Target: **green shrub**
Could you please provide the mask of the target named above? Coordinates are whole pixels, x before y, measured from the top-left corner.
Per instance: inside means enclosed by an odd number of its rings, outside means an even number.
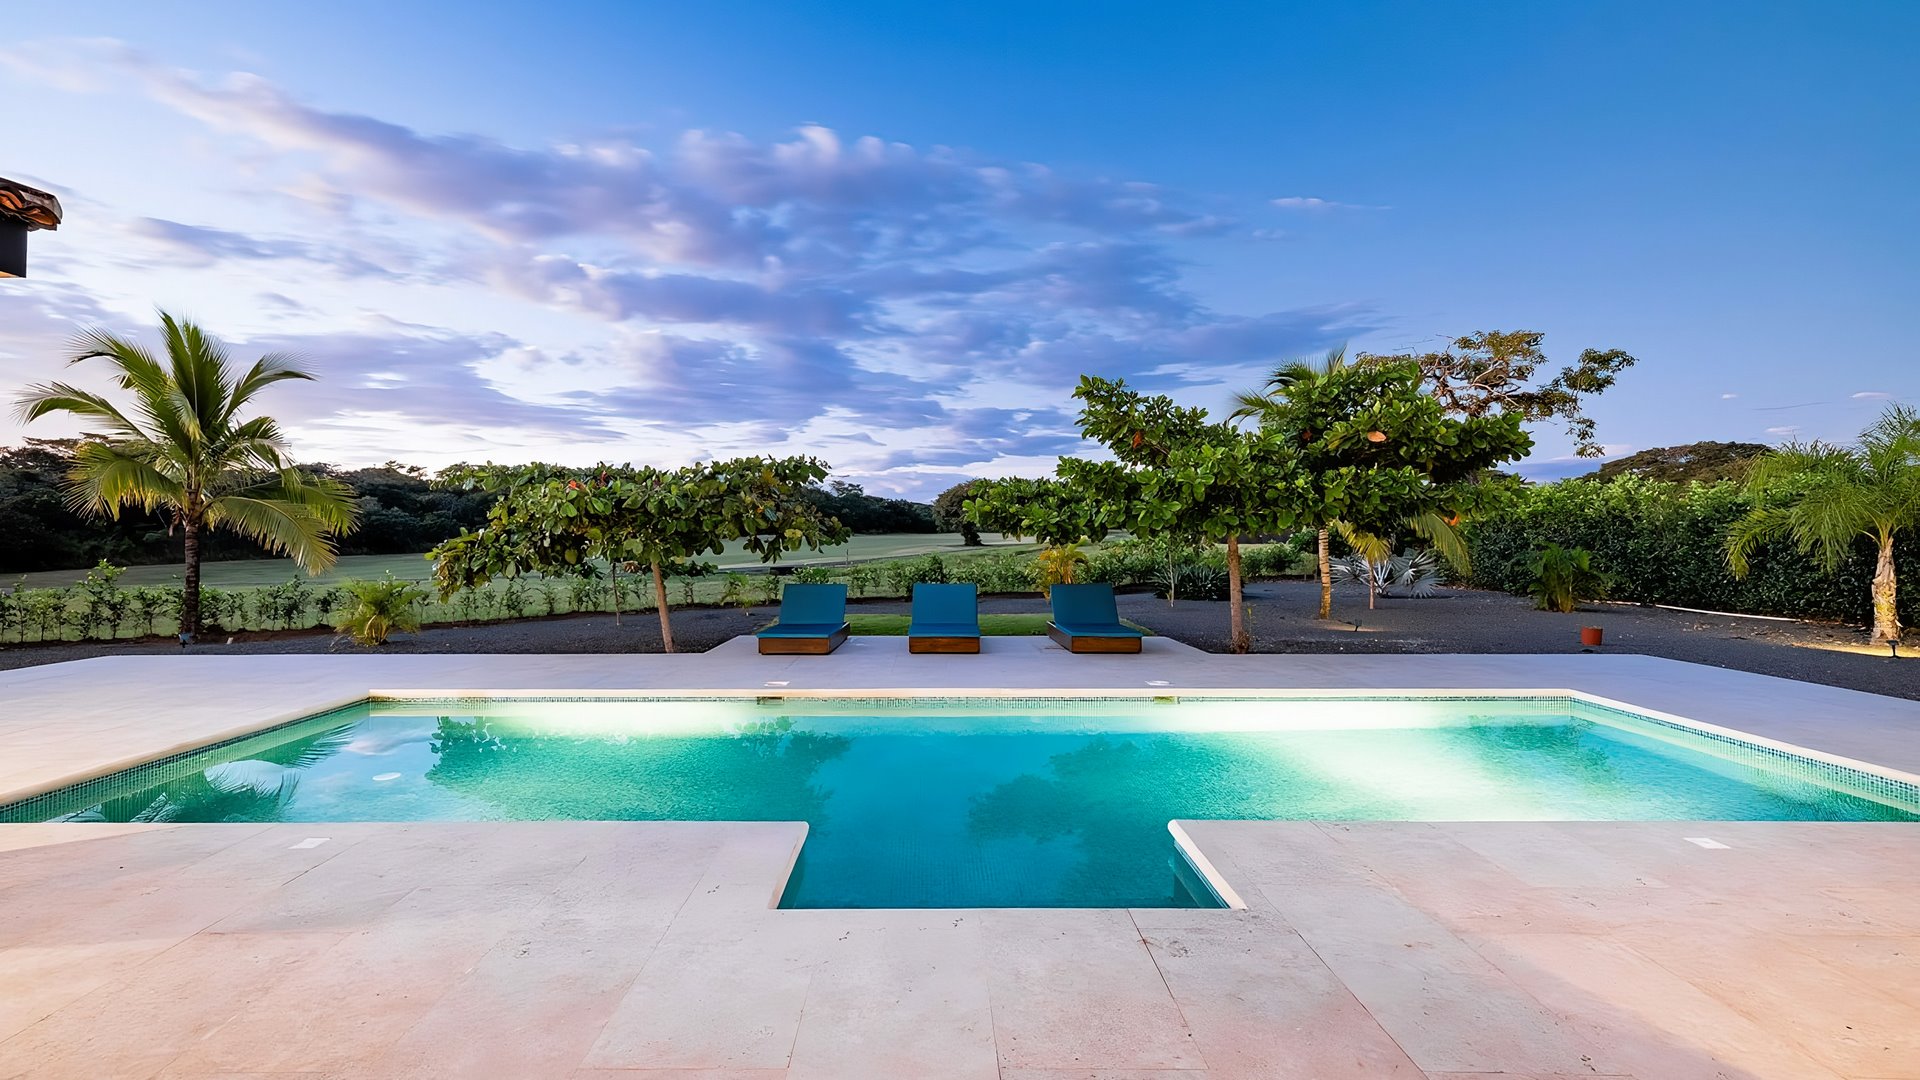
[[[316,598],[316,590],[300,577],[293,577],[288,582],[257,590],[255,595],[256,607],[263,623],[278,623],[282,628],[291,629],[298,622],[302,622],[303,617]]]
[[[420,606],[429,594],[416,582],[395,579],[389,574],[384,579],[348,581],[342,586],[349,599],[335,622],[335,629],[360,645],[369,646],[384,644],[393,632],[417,632],[421,625]]]
[[[1868,584],[1874,570],[1871,543],[1863,539],[1855,556],[1831,573],[1787,542],[1767,546],[1755,554],[1750,575],[1737,580],[1728,569],[1724,544],[1730,526],[1749,511],[1752,502],[1736,483],[1676,484],[1624,476],[1613,481],[1573,480],[1524,488],[1505,510],[1465,528],[1473,563],[1468,584],[1521,594],[1530,592],[1534,554],[1548,543],[1591,551],[1593,564],[1606,569],[1613,599],[1724,611],[1865,622],[1870,617]],[[1907,545],[1898,552],[1897,571],[1906,580],[1920,580],[1920,545]],[[1920,590],[1904,590],[1901,597],[1901,618],[1907,622],[1920,621]]]
[[[126,590],[117,585],[126,568],[112,566],[103,559],[74,587],[80,602],[74,613],[80,637],[110,640],[117,637],[119,625],[127,619],[131,606],[131,598]]]
[[[573,611],[595,611],[600,609],[606,598],[606,590],[604,585],[596,579],[585,577],[575,577],[568,580],[568,593],[570,606]]]
[[[1287,544],[1263,544],[1242,548],[1241,560],[1243,578],[1248,581],[1279,578],[1291,573],[1302,561],[1299,553]]]
[[[833,569],[827,566],[817,565],[799,567],[792,576],[795,583],[802,584],[828,584],[832,582],[834,577]]]
[[[778,604],[783,584],[781,577],[769,569],[756,580],[756,588],[761,602],[768,605]]]
[[[1592,568],[1591,553],[1583,549],[1565,549],[1556,544],[1546,544],[1535,556],[1530,565],[1532,577],[1529,588],[1538,609],[1564,613],[1572,613],[1582,599],[1600,599],[1605,595],[1607,583],[1604,576]]]
[[[880,573],[879,569],[871,564],[861,563],[849,567],[846,574],[847,581],[851,594],[856,597],[864,596],[878,584]]]
[[[231,632],[245,629],[246,617],[246,597],[236,592],[213,587],[202,587],[200,595],[200,604],[203,629],[214,632]]]
[[[1108,583],[1118,587],[1151,583],[1167,571],[1168,551],[1166,544],[1139,540],[1123,540],[1105,545],[1088,557],[1084,575],[1085,581]]]
[[[718,602],[723,606],[738,606],[746,609],[752,606],[751,583],[747,575],[737,572],[730,572],[725,575],[723,588]]]
[[[1224,601],[1230,599],[1230,583],[1226,568],[1206,562],[1182,562],[1169,567],[1162,566],[1152,581],[1157,597],[1181,600]]]
[[[1036,591],[1034,568],[1030,560],[1006,553],[955,559],[946,566],[947,581],[954,583],[973,583],[981,593],[1031,593]]]
[[[938,554],[929,554],[920,558],[899,560],[884,564],[885,579],[890,592],[900,595],[911,595],[912,585],[925,583],[934,584],[947,582],[946,565]]]
[[[500,585],[498,599],[501,616],[509,618],[523,618],[531,612],[533,600],[532,589],[524,579],[510,576]]]
[[[334,613],[350,600],[350,594],[339,585],[328,585],[316,590],[311,607],[315,620],[321,624],[331,625]]]
[[[26,629],[30,627],[35,631],[37,640],[46,641],[50,632],[64,632],[69,616],[68,598],[64,590],[52,589],[32,589],[15,592],[14,599],[18,607],[22,640]]]

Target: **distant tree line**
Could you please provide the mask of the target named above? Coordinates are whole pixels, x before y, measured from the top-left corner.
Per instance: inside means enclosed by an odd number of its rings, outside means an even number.
[[[117,519],[74,514],[61,491],[78,441],[28,439],[23,446],[0,448],[0,574],[84,568],[105,560],[117,566],[174,563],[182,560],[182,538],[177,529],[170,537],[165,517],[129,509]],[[410,554],[424,552],[453,537],[484,524],[493,494],[437,485],[438,475],[415,466],[391,462],[373,468],[343,469],[323,464],[302,465],[303,470],[338,480],[354,490],[359,506],[359,527],[337,540],[340,555]],[[930,505],[869,495],[858,484],[836,481],[808,489],[804,498],[857,533],[937,532]],[[203,558],[214,560],[270,557],[245,537],[217,531],[202,538]]]

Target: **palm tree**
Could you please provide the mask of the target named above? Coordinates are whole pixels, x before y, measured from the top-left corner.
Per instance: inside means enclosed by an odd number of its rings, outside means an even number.
[[[1265,422],[1272,417],[1279,404],[1294,387],[1329,377],[1347,366],[1346,346],[1342,344],[1329,350],[1319,363],[1297,361],[1278,366],[1260,391],[1241,391],[1234,396],[1236,407],[1229,417],[1235,421],[1255,419]],[[1332,593],[1330,537],[1335,522],[1318,522],[1317,527],[1317,553],[1321,592],[1318,617],[1325,620],[1331,617]]]
[[[241,420],[237,414],[265,387],[284,380],[313,378],[280,354],[263,355],[237,380],[225,348],[196,325],[161,312],[165,363],[136,342],[93,328],[75,339],[70,364],[102,358],[115,368],[118,387],[133,394],[132,407],[124,410],[102,395],[58,382],[31,387],[18,401],[19,417],[28,422],[53,413],[69,413],[103,429],[87,435],[76,451],[65,496],[77,513],[115,517],[127,506],[164,513],[183,532],[185,565],[180,626],[184,643],[200,630],[200,543],[205,532],[218,527],[234,531],[318,574],[335,561],[332,538],[354,527],[358,512],[352,491],[339,481],[300,472],[286,460],[280,428],[270,416]]]
[[[1330,349],[1319,362],[1296,361],[1278,366],[1259,391],[1242,391],[1234,395],[1236,407],[1230,415],[1234,421],[1253,419],[1266,423],[1277,419],[1278,411],[1291,390],[1336,375],[1349,365],[1345,344]],[[1336,533],[1368,562],[1379,562],[1392,555],[1392,538],[1370,534],[1343,520],[1316,522],[1319,577],[1321,587],[1318,618],[1331,619],[1332,597],[1331,536]],[[1451,566],[1463,571],[1470,565],[1467,544],[1456,528],[1456,522],[1431,511],[1408,518],[1402,525],[1428,542]]]
[[[1851,555],[1862,536],[1874,542],[1878,556],[1870,591],[1873,613],[1873,640],[1892,643],[1901,640],[1894,557],[1896,537],[1904,531],[1920,529],[1920,410],[1895,404],[1861,434],[1857,446],[1791,442],[1752,463],[1746,482],[1758,505],[1731,528],[1727,543],[1728,563],[1737,577],[1746,575],[1753,553],[1769,541],[1791,539],[1802,553],[1815,554],[1828,570],[1836,569]]]

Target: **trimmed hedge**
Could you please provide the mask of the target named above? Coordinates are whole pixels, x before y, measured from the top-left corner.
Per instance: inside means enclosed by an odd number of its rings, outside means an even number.
[[[1742,613],[1776,615],[1865,623],[1870,620],[1869,584],[1875,563],[1872,545],[1863,538],[1856,553],[1834,573],[1825,571],[1814,557],[1800,553],[1789,543],[1774,544],[1757,554],[1747,579],[1736,579],[1727,567],[1724,543],[1728,528],[1751,508],[1751,501],[1736,483],[1678,484],[1625,476],[1611,481],[1571,480],[1525,488],[1506,510],[1467,528],[1472,558],[1471,585],[1519,593],[1527,591],[1531,576],[1526,566],[1535,551],[1548,542],[1592,551],[1595,568],[1611,576],[1613,599]],[[1902,580],[1900,611],[1903,624],[1920,623],[1920,539],[1918,535],[1897,546],[1897,570]]]

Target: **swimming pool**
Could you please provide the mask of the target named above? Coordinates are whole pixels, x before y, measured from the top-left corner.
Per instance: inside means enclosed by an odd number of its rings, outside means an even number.
[[[0,821],[806,820],[810,830],[782,902],[791,907],[1204,906],[1219,902],[1179,851],[1167,823],[1183,819],[1464,820],[1920,820],[1920,792],[1899,781],[1563,695],[1441,698],[985,699],[425,699],[371,701],[0,808]]]

